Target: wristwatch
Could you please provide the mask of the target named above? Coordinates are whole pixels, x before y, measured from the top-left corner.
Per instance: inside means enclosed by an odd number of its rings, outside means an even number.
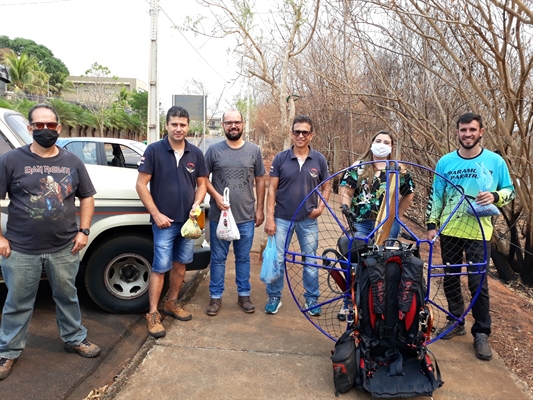
[[[88,229],[79,229],[79,233],[80,232],[86,235],[87,236],[89,236],[90,232],[90,230]]]

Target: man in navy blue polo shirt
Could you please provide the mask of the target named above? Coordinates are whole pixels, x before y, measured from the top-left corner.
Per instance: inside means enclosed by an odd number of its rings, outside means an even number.
[[[181,107],[174,106],[169,109],[166,119],[166,127],[168,134],[163,140],[150,144],[142,157],[136,187],[141,200],[151,216],[154,244],[154,257],[149,285],[149,296],[150,310],[146,316],[149,334],[154,337],[162,337],[166,334],[157,308],[164,282],[165,273],[170,271],[170,285],[163,312],[183,321],[188,321],[193,317],[178,303],[177,299],[186,271],[186,264],[193,261],[194,240],[183,238],[180,232],[183,225],[189,217],[195,218],[191,213],[199,206],[206,194],[206,180],[208,175],[203,155],[199,148],[189,143],[186,139],[189,127],[189,113]]]
[[[294,118],[291,137],[293,144],[291,148],[276,155],[272,163],[270,171],[270,181],[267,198],[267,211],[265,231],[268,235],[275,235],[275,239],[277,251],[277,261],[281,268],[282,274],[275,282],[266,285],[268,300],[265,309],[266,314],[276,314],[281,306],[281,299],[284,281],[283,270],[285,241],[290,226],[291,230],[288,240],[290,241],[295,230],[297,235],[301,253],[315,256],[318,245],[318,218],[325,208],[325,204],[316,193],[308,198],[304,206],[295,214],[305,197],[316,187],[330,176],[326,159],[321,153],[311,148],[310,143],[313,137],[313,123],[310,117],[305,115],[301,115]],[[304,295],[308,312],[312,317],[321,315],[321,309],[317,304],[319,295],[318,269],[304,264],[303,273]],[[328,181],[321,186],[321,194],[325,201],[329,200],[330,186]],[[294,217],[294,225],[290,225]]]

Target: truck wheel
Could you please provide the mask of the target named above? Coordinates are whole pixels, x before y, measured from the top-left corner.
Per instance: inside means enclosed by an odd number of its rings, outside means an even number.
[[[136,313],[145,311],[149,308],[148,288],[153,257],[153,242],[147,238],[135,236],[124,236],[109,240],[96,249],[87,262],[85,273],[85,285],[90,296],[97,305],[108,312],[117,313]],[[166,292],[164,287],[162,293]]]

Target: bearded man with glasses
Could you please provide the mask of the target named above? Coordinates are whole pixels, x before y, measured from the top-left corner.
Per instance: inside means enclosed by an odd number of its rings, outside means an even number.
[[[240,239],[232,241],[235,258],[235,266],[238,304],[245,313],[255,313],[255,308],[250,297],[251,292],[250,275],[250,253],[254,236],[254,230],[264,222],[265,170],[260,149],[256,144],[244,141],[243,134],[243,121],[242,114],[237,110],[229,110],[222,116],[226,140],[210,146],[206,153],[205,159],[208,172],[212,174],[211,181],[207,181],[207,191],[211,195],[210,204],[210,239],[211,253],[210,276],[210,302],[206,309],[206,315],[215,316],[219,313],[222,303],[222,296],[224,289],[225,271],[230,242],[219,239],[216,234],[217,226],[223,211],[230,208],[240,234]],[[223,192],[227,186],[229,190],[229,205],[224,203]],[[254,182],[256,189],[256,196],[254,196]]]
[[[318,223],[317,219],[322,213],[325,207],[325,203],[316,193],[308,198],[303,206],[296,212],[307,195],[316,187],[330,176],[326,159],[322,154],[311,147],[310,143],[313,138],[313,123],[310,117],[305,115],[300,115],[293,120],[292,129],[292,147],[276,155],[272,163],[270,171],[270,180],[267,197],[267,213],[265,227],[265,232],[270,236],[274,235],[277,249],[277,262],[282,272],[279,278],[272,283],[266,285],[268,300],[265,309],[266,314],[276,314],[281,306],[281,299],[284,282],[283,269],[285,243],[290,225],[291,231],[287,240],[290,241],[295,230],[297,235],[301,253],[315,256],[318,245]],[[321,316],[321,309],[317,304],[319,297],[318,269],[304,264],[303,272],[304,294],[309,315],[314,316]],[[328,180],[321,187],[321,194],[325,201],[329,200],[330,184]],[[295,221],[291,227],[293,216]]]
[[[102,349],[87,340],[87,329],[82,325],[75,281],[79,266],[79,251],[87,245],[90,226],[94,210],[94,196],[96,192],[83,163],[77,156],[55,145],[61,129],[56,111],[46,104],[38,104],[30,109],[28,116],[29,122],[28,130],[33,137],[33,143],[10,151],[0,158],[0,199],[9,194],[8,219],[5,237],[0,233],[0,244],[1,266],[8,292],[4,305],[0,328],[0,380],[6,379],[25,346],[28,329],[43,268],[46,272],[56,305],[56,320],[65,351],[87,357],[97,357]],[[76,221],[75,196],[80,199],[80,226]]]

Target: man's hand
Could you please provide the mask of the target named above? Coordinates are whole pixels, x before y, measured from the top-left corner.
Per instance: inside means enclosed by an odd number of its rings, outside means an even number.
[[[264,212],[261,208],[261,210],[257,209],[255,213],[255,227],[259,227],[263,223],[265,218],[264,216]]]
[[[169,218],[165,215],[161,213],[159,213],[152,216],[156,224],[159,229],[164,229],[170,227],[172,223],[175,221]]]
[[[10,256],[11,252],[10,245],[8,241],[5,237],[1,236],[0,237],[0,255],[1,255],[7,258]]]
[[[428,230],[427,233],[427,239],[430,241],[432,241],[436,236],[437,231],[435,230]]]
[[[276,223],[275,223],[273,218],[267,218],[266,221],[264,231],[270,236],[271,236],[275,235],[276,231]]]
[[[218,194],[215,199],[216,204],[219,209],[223,211],[226,210],[227,210],[231,207],[230,206],[224,203],[224,196],[219,194]]]
[[[308,214],[308,218],[313,219],[317,219],[322,213],[324,209],[324,207],[320,207],[313,209],[309,215]]]
[[[81,250],[87,245],[88,241],[88,236],[81,232],[78,232],[78,233],[73,240],[74,245],[73,246],[71,252],[73,254],[75,254]]]
[[[477,205],[478,204],[484,206],[490,205],[490,204],[494,203],[495,197],[494,199],[494,195],[490,192],[484,192],[480,191],[475,200]]]

